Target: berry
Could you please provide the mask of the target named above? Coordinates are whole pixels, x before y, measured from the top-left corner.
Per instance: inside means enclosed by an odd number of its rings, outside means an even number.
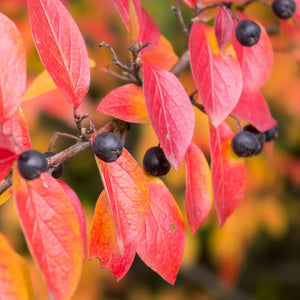
[[[95,137],[93,141],[93,150],[95,155],[101,160],[105,162],[113,162],[117,160],[121,155],[123,150],[123,146],[122,142],[119,137],[110,132],[102,132]]]
[[[231,144],[233,150],[235,154],[241,157],[248,157],[254,155],[255,153],[260,147],[259,143],[257,139],[253,133],[246,131],[241,131],[235,135],[232,139]]]
[[[259,147],[255,153],[254,153],[255,155],[261,153],[263,149],[263,146],[265,142],[265,133],[263,132],[258,131],[255,127],[249,124],[244,127],[244,131],[246,131],[250,132],[255,135],[259,144]]]
[[[245,19],[243,20],[242,20],[237,24],[235,32],[236,38],[241,45],[245,46],[250,47],[254,45],[259,41],[261,33],[261,29],[258,24],[250,20],[246,19]]]
[[[271,141],[277,138],[278,136],[278,126],[276,125],[270,129],[269,130],[265,132],[265,138],[266,142]]]
[[[144,156],[143,163],[143,167],[145,171],[149,174],[153,176],[157,176],[166,175],[169,171],[171,166],[166,157],[161,147],[150,147],[146,152]]]
[[[293,1],[295,0],[276,0],[272,3],[272,7],[273,11],[278,18],[283,19],[287,19],[291,18],[294,14],[296,9],[296,3]]]
[[[64,163],[60,164],[55,167],[54,168],[51,172],[50,174],[55,178],[59,178],[62,174],[63,170],[63,164]],[[44,153],[45,158],[48,158],[54,156],[56,153],[49,151]]]
[[[40,177],[41,173],[46,171],[47,169],[47,162],[45,157],[43,154],[36,150],[31,149],[31,150],[24,151],[19,157],[18,160],[18,168],[20,173],[22,177],[28,180],[32,180],[36,178]]]

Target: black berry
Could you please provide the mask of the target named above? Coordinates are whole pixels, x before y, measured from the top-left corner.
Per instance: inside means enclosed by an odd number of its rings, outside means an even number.
[[[145,171],[149,174],[153,176],[157,176],[166,175],[169,171],[171,166],[166,157],[161,147],[150,147],[146,152],[143,159],[143,167]]]
[[[242,20],[237,24],[235,32],[236,38],[241,45],[245,46],[250,47],[254,45],[259,41],[261,33],[261,29],[258,24],[250,20],[246,19]]]
[[[235,135],[232,139],[231,144],[233,150],[235,154],[241,157],[248,157],[254,155],[255,153],[260,147],[259,143],[255,135],[250,132],[246,131],[241,131]]]
[[[43,154],[36,150],[31,149],[31,150],[24,151],[19,157],[18,160],[18,168],[20,173],[22,177],[28,180],[32,180],[36,178],[40,177],[41,173],[46,171],[47,169],[47,162],[45,157]]]
[[[273,11],[278,18],[283,19],[287,19],[291,18],[294,14],[296,9],[296,3],[292,0],[276,0],[272,3],[272,7]]]
[[[50,174],[55,178],[59,178],[62,174],[63,170],[63,164],[60,164],[58,165],[52,170]],[[49,151],[44,153],[45,158],[48,158],[54,156],[56,153]]]
[[[265,132],[265,138],[266,142],[271,141],[277,138],[279,134],[278,133],[278,126],[276,125],[270,129],[269,130]]]
[[[102,132],[95,137],[93,141],[93,150],[96,156],[101,160],[105,162],[113,162],[117,160],[121,155],[123,150],[123,146],[122,142],[119,137],[110,132]]]
[[[265,142],[265,133],[263,132],[258,131],[255,127],[250,124],[244,127],[244,131],[246,131],[250,132],[255,135],[259,144],[259,147],[255,153],[254,153],[255,155],[261,153],[263,149],[263,146]]]

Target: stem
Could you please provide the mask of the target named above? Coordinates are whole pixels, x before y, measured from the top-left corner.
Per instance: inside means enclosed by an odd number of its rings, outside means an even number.
[[[186,50],[181,56],[178,61],[173,67],[170,72],[174,74],[175,76],[179,77],[180,75],[183,71],[189,64],[190,60],[190,57],[189,50]]]
[[[177,5],[176,6],[171,6],[171,9],[176,17],[177,17],[179,23],[181,27],[183,32],[186,36],[187,37],[189,37],[189,30],[185,23],[184,19],[183,18],[181,6],[181,0],[176,0]]]

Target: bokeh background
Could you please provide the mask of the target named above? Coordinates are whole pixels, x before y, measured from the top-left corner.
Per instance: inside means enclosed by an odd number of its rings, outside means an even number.
[[[187,243],[181,268],[175,285],[171,286],[145,265],[137,257],[128,274],[118,283],[108,270],[100,269],[99,261],[86,261],[78,289],[73,299],[141,300],[156,299],[160,300],[247,299],[275,300],[280,299],[300,299],[300,103],[300,30],[289,21],[279,23],[269,8],[258,3],[252,3],[245,12],[262,23],[269,30],[275,53],[273,71],[268,81],[262,89],[274,117],[278,121],[280,135],[275,144],[259,156],[247,159],[248,177],[247,191],[244,200],[221,230],[218,224],[214,210],[193,238],[187,227]],[[65,4],[77,23],[85,39],[90,57],[94,60],[97,66],[104,68],[111,63],[112,58],[107,49],[98,48],[98,44],[102,41],[112,44],[122,62],[130,62],[127,32],[110,0],[64,0]],[[56,89],[49,93],[22,103],[29,126],[33,147],[41,151],[47,151],[49,140],[56,131],[76,133],[72,115],[72,107]],[[96,201],[103,188],[91,149],[88,149],[66,162],[62,179],[76,191],[84,208],[89,229]],[[12,198],[0,207],[0,230],[8,239],[16,251],[24,257],[29,267],[36,299],[47,299],[46,287],[41,274],[30,256],[17,218]],[[26,43],[28,62],[28,85],[43,69],[31,37],[26,0],[0,0],[0,10],[14,21],[21,32]],[[176,19],[170,9],[170,5],[175,5],[175,0],[141,0],[142,4],[157,23],[162,34],[170,40],[178,56],[186,50],[187,42]],[[112,118],[96,111],[97,105],[106,94],[124,83],[109,74],[93,69],[90,90],[79,110],[82,114],[89,112],[98,128]],[[126,147],[140,164],[146,149],[158,143],[150,125],[133,125],[126,141]],[[185,185],[184,168],[183,164],[177,172],[173,171],[163,178],[184,213]],[[197,121],[194,140],[209,158],[207,116],[195,110]],[[189,94],[195,89],[189,68],[179,77]],[[56,152],[72,144],[72,140],[60,137],[56,144]],[[192,12],[186,5],[182,4],[184,16],[187,22]],[[236,125],[231,122],[232,128],[236,131]],[[116,67],[111,66],[113,70],[119,71]]]

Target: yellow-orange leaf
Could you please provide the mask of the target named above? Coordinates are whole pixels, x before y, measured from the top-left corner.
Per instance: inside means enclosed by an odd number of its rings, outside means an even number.
[[[31,282],[27,268],[26,264],[20,256],[16,253],[14,251],[5,238],[1,233],[0,235],[0,270],[1,268],[0,277],[0,299],[25,300],[34,299],[33,295]]]

